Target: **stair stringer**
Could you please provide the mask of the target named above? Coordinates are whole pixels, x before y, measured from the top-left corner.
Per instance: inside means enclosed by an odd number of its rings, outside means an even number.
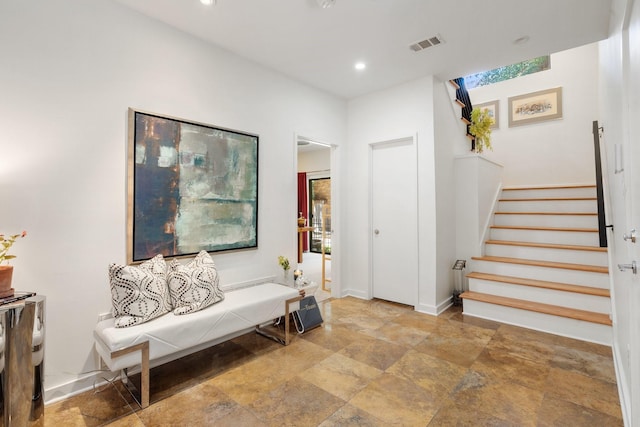
[[[499,200],[503,189],[502,182],[500,182],[497,187],[494,196],[490,212],[487,216],[484,225],[483,231],[480,238],[480,242],[486,242],[489,238],[489,234],[491,230],[491,226],[494,225],[495,212],[496,212],[499,204]],[[482,244],[482,255],[486,255],[486,245]]]

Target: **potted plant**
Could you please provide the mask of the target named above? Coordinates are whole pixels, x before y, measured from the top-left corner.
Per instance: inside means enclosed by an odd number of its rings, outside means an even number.
[[[5,265],[0,265],[0,298],[4,298],[13,295],[13,290],[11,286],[13,269],[13,266]],[[5,261],[15,258],[15,255],[8,254],[8,251],[18,238],[25,237],[27,233],[24,230],[23,233],[7,236],[0,234],[0,264]]]
[[[290,267],[290,263],[287,257],[281,255],[279,256],[278,257],[278,262],[279,266],[283,269],[283,272],[285,284],[288,282],[288,276]]]
[[[491,141],[491,127],[495,122],[488,109],[473,108],[471,116],[471,124],[469,127],[469,133],[474,136],[475,142],[475,153],[482,153],[485,148],[492,150]]]

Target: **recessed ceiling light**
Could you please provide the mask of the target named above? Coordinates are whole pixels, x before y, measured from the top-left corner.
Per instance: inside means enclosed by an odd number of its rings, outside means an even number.
[[[322,8],[329,8],[335,5],[336,0],[317,0],[318,5]]]
[[[200,1],[203,5],[207,5],[208,6],[212,5],[216,3],[216,0],[200,0]]]
[[[366,64],[363,62],[357,62],[354,66],[355,69],[358,70],[362,70],[366,69]]]

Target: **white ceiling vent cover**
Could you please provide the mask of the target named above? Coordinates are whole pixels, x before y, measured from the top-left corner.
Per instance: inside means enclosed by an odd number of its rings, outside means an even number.
[[[439,35],[435,35],[437,36],[430,37],[424,40],[420,41],[414,43],[409,46],[412,51],[417,52],[421,51],[430,47],[436,46],[445,42]]]

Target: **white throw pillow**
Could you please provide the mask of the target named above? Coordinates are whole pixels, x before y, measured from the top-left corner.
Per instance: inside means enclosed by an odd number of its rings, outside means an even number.
[[[109,275],[112,299],[113,314],[115,318],[115,327],[120,328],[131,326],[143,323],[167,313],[172,310],[171,302],[166,281],[166,264],[161,254],[144,262],[138,266],[132,266],[112,264],[109,267]]]
[[[167,279],[171,300],[174,307],[174,314],[179,315],[186,314],[198,311],[224,299],[224,294],[219,287],[219,277],[213,260],[209,254],[203,250],[190,262],[185,265],[182,264],[175,259],[169,264],[169,270]]]

